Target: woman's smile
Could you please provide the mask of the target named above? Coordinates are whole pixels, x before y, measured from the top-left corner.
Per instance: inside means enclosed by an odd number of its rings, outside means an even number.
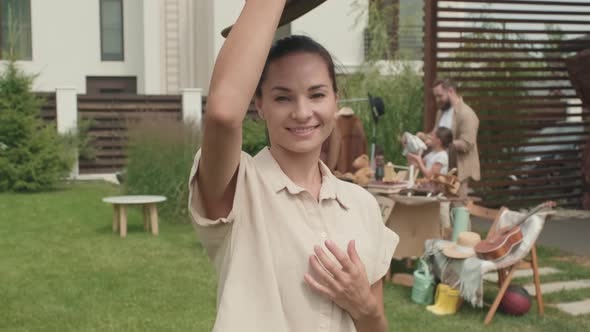
[[[289,132],[298,137],[302,137],[302,138],[311,136],[320,126],[319,124],[317,125],[308,126],[304,126],[288,127],[287,129]]]

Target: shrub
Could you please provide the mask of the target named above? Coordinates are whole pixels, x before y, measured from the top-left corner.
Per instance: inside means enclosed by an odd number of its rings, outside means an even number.
[[[125,188],[126,194],[138,194],[145,195],[150,194],[167,196],[167,201],[162,204],[159,210],[164,219],[180,222],[189,222],[188,205],[188,179],[194,156],[199,146],[199,134],[195,126],[180,122],[175,119],[165,118],[147,118],[137,123],[129,125],[129,134],[130,138],[128,150],[128,162],[126,171]]]
[[[0,76],[0,141],[2,147],[0,151],[0,191],[38,191],[50,189],[69,172],[76,158],[76,149],[77,142],[75,134],[64,136],[58,135],[55,124],[48,124],[41,119],[40,114],[43,100],[37,97],[31,90],[34,77],[26,74],[18,68],[14,60],[10,59],[6,64],[4,70]]]
[[[403,149],[399,137],[406,131],[414,133],[422,130],[423,114],[423,78],[421,72],[414,67],[414,62],[406,61],[404,51],[393,52],[392,47],[394,34],[392,34],[392,17],[396,17],[399,7],[397,2],[380,0],[371,2],[353,1],[353,9],[357,11],[358,19],[357,23],[363,24],[366,20],[361,18],[368,17],[368,23],[366,29],[366,36],[370,42],[366,51],[366,59],[357,72],[338,77],[341,99],[367,98],[369,93],[373,96],[382,98],[385,105],[385,114],[379,120],[377,127],[376,145],[384,151],[386,160],[401,164],[408,163],[401,153]],[[373,127],[374,126],[368,102],[358,103],[343,106],[351,106],[357,115],[362,119],[369,144],[371,143]],[[420,24],[421,17],[401,17],[400,26],[411,26]]]
[[[266,132],[266,127],[264,121],[246,118],[243,124],[243,135],[242,150],[246,152],[252,156],[256,155],[261,149],[268,145],[267,141]]]
[[[406,131],[414,133],[422,129],[423,111],[423,83],[421,75],[407,62],[394,62],[382,65],[387,67],[385,75],[379,72],[385,68],[375,65],[367,64],[365,70],[352,74],[339,77],[339,82],[342,99],[352,98],[367,97],[368,93],[383,98],[385,106],[385,113],[378,121],[376,143],[384,152],[386,160],[405,165],[405,160],[401,153],[403,149],[399,137]],[[372,138],[372,132],[374,124],[368,102],[362,102],[351,106],[363,121],[369,144]]]

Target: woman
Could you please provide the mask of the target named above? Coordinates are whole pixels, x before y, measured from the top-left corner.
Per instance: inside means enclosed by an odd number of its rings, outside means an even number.
[[[307,37],[291,36],[270,46],[286,0],[248,0],[217,58],[210,86],[201,150],[197,152],[191,174],[189,203],[194,225],[209,256],[216,268],[218,279],[216,331],[387,331],[383,305],[381,280],[389,265],[399,237],[383,225],[377,201],[362,188],[336,179],[319,159],[322,142],[328,137],[333,128],[338,99],[333,61],[325,49]],[[254,157],[240,151],[242,136],[241,126],[253,94],[260,117],[266,122],[271,145]]]
[[[451,144],[453,140],[453,136],[451,130],[445,127],[438,127],[434,135],[430,140],[429,145],[431,149],[423,158],[418,155],[409,153],[406,155],[410,163],[416,165],[422,173],[424,178],[430,178],[436,174],[447,174],[449,169],[449,161],[452,161],[452,157],[453,153]]]

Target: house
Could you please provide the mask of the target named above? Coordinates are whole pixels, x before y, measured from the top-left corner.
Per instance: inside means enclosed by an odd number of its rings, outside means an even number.
[[[58,87],[74,87],[79,94],[121,93],[142,94],[177,94],[184,88],[203,88],[206,93],[215,58],[223,43],[220,31],[235,21],[243,5],[244,0],[0,0],[0,43],[4,58],[11,45],[18,53],[20,65],[26,72],[39,74],[34,84],[35,91],[53,92]],[[368,0],[330,0],[303,17],[282,28],[278,35],[305,34],[317,39],[334,55],[343,72],[353,72],[365,59],[365,34]],[[406,0],[392,0],[400,3],[400,17],[407,16],[403,11],[408,8],[421,10],[421,2]],[[400,38],[400,44],[408,39]],[[416,44],[415,37],[410,43]]]

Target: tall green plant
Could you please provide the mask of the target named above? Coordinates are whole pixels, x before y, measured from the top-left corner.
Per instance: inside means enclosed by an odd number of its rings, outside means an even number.
[[[363,2],[355,2],[354,7],[360,17],[366,16],[370,17],[367,28],[367,38],[371,40],[365,61],[357,72],[338,76],[341,99],[349,99],[366,98],[369,94],[380,97],[384,100],[385,108],[385,115],[378,120],[376,143],[384,152],[385,158],[396,163],[406,163],[401,153],[403,149],[399,139],[404,131],[415,132],[422,129],[423,109],[423,84],[422,75],[413,67],[413,63],[405,60],[401,54],[393,54],[390,47],[393,36],[391,32],[391,15],[397,11],[397,3],[380,0],[369,2],[368,8]],[[349,104],[362,119],[369,142],[374,125],[369,107],[367,102]],[[357,24],[365,21],[358,19]]]
[[[246,118],[243,124],[243,133],[242,150],[253,156],[255,155],[266,146],[268,145],[266,133],[266,127],[264,121]]]
[[[128,149],[128,161],[125,179],[125,192],[129,194],[151,195],[163,195],[167,197],[167,201],[158,209],[166,221],[189,222],[187,205],[188,199],[188,187],[189,171],[192,165],[194,156],[199,146],[199,133],[194,126],[181,123],[174,119],[162,118],[145,118],[140,122],[130,126],[130,143]]]

